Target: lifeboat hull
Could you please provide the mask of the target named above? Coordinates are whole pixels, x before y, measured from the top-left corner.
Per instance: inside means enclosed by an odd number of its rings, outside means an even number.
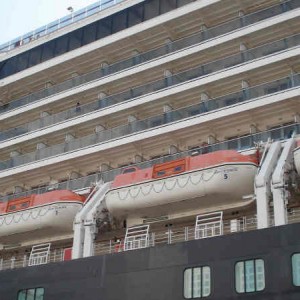
[[[50,203],[46,205],[37,206],[20,211],[9,213],[4,215],[0,215],[0,243],[2,244],[18,242],[19,243],[33,239],[35,239],[39,237],[38,233],[40,232],[43,239],[48,237],[72,234],[72,229],[73,221],[76,214],[83,206],[83,202],[56,202],[54,203]]]
[[[294,154],[294,161],[296,170],[299,175],[300,175],[300,144],[299,147],[295,149]]]
[[[139,183],[110,190],[106,196],[106,202],[108,210],[114,215],[128,215],[145,209],[146,213],[148,208],[169,205],[171,210],[171,205],[186,200],[188,207],[188,201],[199,197],[198,207],[205,209],[207,205],[205,199],[209,199],[209,206],[221,203],[226,204],[235,203],[244,201],[242,197],[253,193],[253,183],[257,168],[256,164],[248,163],[238,163],[234,164],[225,164],[199,170],[191,171],[168,177]]]

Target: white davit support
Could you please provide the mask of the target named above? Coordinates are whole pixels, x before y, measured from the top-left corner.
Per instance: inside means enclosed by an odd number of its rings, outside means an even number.
[[[141,226],[130,227],[132,228],[127,228],[125,237],[124,242],[124,251],[139,249],[148,247],[149,245],[149,225],[139,225]]]
[[[271,144],[270,148],[268,149],[266,144],[266,148],[267,154],[263,158],[260,164],[255,180],[255,185],[254,183],[256,201],[257,209],[257,229],[266,228],[270,225],[269,222],[270,218],[269,213],[269,200],[271,196],[271,187],[270,183],[271,181],[271,177],[275,168],[279,157],[281,152],[281,143],[278,141]]]
[[[29,259],[28,266],[34,266],[48,263],[49,259],[50,249],[51,243],[47,243],[47,244],[34,245],[32,248]]]
[[[111,183],[109,181],[108,183],[98,182],[93,192],[82,209],[78,212],[75,218],[73,227],[74,233],[73,245],[72,252],[72,259],[76,259],[93,255],[94,247],[94,239],[96,232],[96,218],[98,213],[102,211],[105,206],[104,202],[106,193],[110,188]]]
[[[199,215],[196,217],[195,230],[195,239],[200,239],[217,236],[222,235],[223,235],[223,212],[221,211],[219,212],[210,213]]]
[[[275,226],[283,225],[287,223],[287,211],[286,207],[288,199],[288,193],[286,189],[286,186],[290,172],[293,170],[293,151],[296,145],[294,138],[293,137],[285,142],[283,150],[279,159],[276,167],[273,173],[272,180],[273,205],[274,211],[274,218]]]

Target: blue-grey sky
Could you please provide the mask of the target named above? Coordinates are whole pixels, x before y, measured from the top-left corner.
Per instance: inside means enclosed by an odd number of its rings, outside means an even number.
[[[67,8],[71,6],[73,7],[75,11],[98,1],[96,0],[0,0],[0,45],[8,41],[18,37],[37,28],[47,24],[68,14]]]

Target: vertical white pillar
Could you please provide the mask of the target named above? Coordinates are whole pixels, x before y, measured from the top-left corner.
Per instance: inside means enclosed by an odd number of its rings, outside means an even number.
[[[285,196],[285,191],[283,187],[282,188],[280,187],[281,188],[276,188],[272,189],[273,195],[273,202],[274,216],[274,220],[275,226],[278,226],[287,224],[287,212]]]

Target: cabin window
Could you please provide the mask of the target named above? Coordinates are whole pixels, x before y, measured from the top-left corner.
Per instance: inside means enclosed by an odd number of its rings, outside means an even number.
[[[264,290],[265,286],[265,278],[264,261],[261,259],[256,259],[254,260],[249,260],[237,262],[235,266],[235,284],[236,292],[241,293],[248,293],[253,292],[260,291]]]
[[[12,211],[16,210],[16,205],[11,205],[8,207],[8,211]]]
[[[44,298],[44,288],[38,287],[40,288],[35,288],[25,289],[18,292],[18,296],[17,300],[43,300]]]
[[[25,208],[29,207],[29,202],[25,202],[21,204],[21,208]]]
[[[202,266],[204,267],[199,267],[189,268],[184,271],[184,297],[185,299],[189,299],[207,297],[210,295],[211,291],[211,274],[210,267],[206,266]]]
[[[164,171],[158,171],[157,174],[157,176],[161,176],[165,175],[166,172]]]
[[[174,169],[175,173],[176,172],[182,171],[182,166],[176,166]]]
[[[293,284],[296,286],[300,286],[300,253],[297,253],[292,255],[292,270]]]
[[[131,167],[133,168],[128,168],[124,169],[122,173],[124,174],[131,173],[137,171],[137,168],[135,167]]]

